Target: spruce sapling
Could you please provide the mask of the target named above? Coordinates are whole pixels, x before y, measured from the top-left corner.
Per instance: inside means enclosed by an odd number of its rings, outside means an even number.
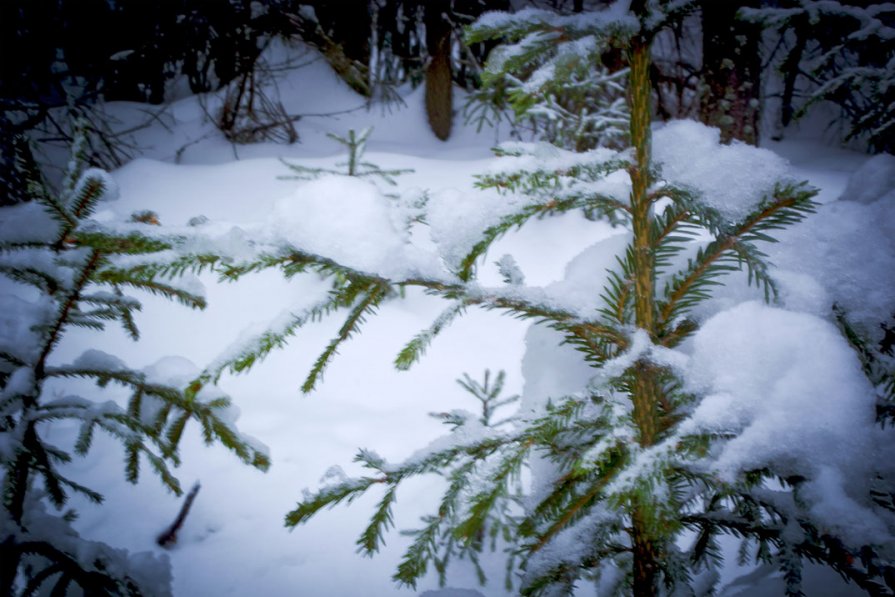
[[[136,290],[158,295],[195,309],[205,307],[204,297],[172,280],[155,274],[150,267],[131,267],[131,259],[150,265],[155,255],[172,247],[162,235],[148,233],[157,227],[138,222],[110,228],[91,219],[91,215],[116,189],[108,173],[84,167],[85,139],[83,133],[78,136],[60,193],[47,188],[38,171],[23,164],[23,176],[27,176],[30,201],[4,208],[0,228],[0,303],[0,465],[2,469],[2,504],[0,508],[0,593],[5,595],[66,594],[70,590],[92,595],[170,595],[171,576],[166,561],[128,556],[127,552],[81,538],[70,525],[74,512],[60,512],[74,493],[100,504],[103,496],[78,481],[64,467],[76,457],[87,457],[99,430],[121,444],[124,457],[124,477],[134,484],[146,463],[173,494],[183,491],[171,469],[180,463],[178,445],[188,421],[195,420],[208,443],[220,442],[248,464],[263,470],[269,465],[266,453],[232,427],[229,398],[211,387],[205,389],[173,387],[100,350],[87,350],[71,364],[58,364],[54,353],[67,332],[74,328],[102,331],[111,322],[119,323],[133,340],[140,338],[135,316],[142,304],[125,291]],[[55,382],[78,379],[96,382],[96,396],[59,393]],[[109,385],[124,387],[128,395],[124,404],[101,398]],[[66,445],[57,443],[65,436],[59,421],[74,422],[78,430]]]
[[[311,168],[298,164],[294,164],[281,160],[285,165],[297,174],[278,178],[286,180],[294,179],[301,180],[311,180],[324,175],[342,174],[349,176],[363,177],[376,176],[392,186],[397,184],[393,177],[410,172],[410,169],[399,169],[385,170],[373,163],[362,161],[367,141],[373,130],[371,126],[357,133],[353,130],[349,130],[347,137],[341,137],[333,133],[328,133],[327,136],[347,148],[348,154],[348,160],[336,165],[345,167],[345,171],[322,168]]]

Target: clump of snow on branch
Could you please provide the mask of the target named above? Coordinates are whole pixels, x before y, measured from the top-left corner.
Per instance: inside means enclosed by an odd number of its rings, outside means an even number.
[[[772,261],[781,269],[780,278],[792,282],[792,294],[805,294],[806,284],[819,285],[827,300],[815,313],[825,317],[834,302],[844,309],[847,315],[872,341],[877,342],[883,337],[880,324],[889,320],[895,312],[895,273],[895,197],[890,189],[878,184],[879,180],[862,168],[854,174],[841,200],[820,206],[816,214],[788,230],[781,231],[778,244],[768,247],[767,251]],[[795,279],[794,275],[810,281]]]
[[[807,314],[786,311],[756,302],[746,302],[709,319],[693,339],[693,350],[686,377],[691,390],[706,394],[680,432],[707,431],[730,435],[709,458],[708,466],[726,479],[734,480],[739,472],[771,466],[781,474],[804,476],[815,489],[813,510],[828,524],[868,541],[878,541],[884,526],[869,512],[857,522],[854,501],[846,495],[866,495],[866,484],[874,476],[873,464],[886,460],[881,453],[895,457],[895,445],[875,423],[875,395],[853,350],[832,323]]]
[[[398,276],[418,268],[431,268],[432,264],[425,261],[419,253],[411,252],[406,241],[406,231],[395,226],[390,199],[382,194],[374,183],[354,177],[334,175],[309,181],[300,185],[293,194],[278,201],[268,219],[268,225],[275,238],[301,250],[329,258],[349,267],[368,272]]]
[[[436,245],[439,255],[450,269],[455,269],[476,243],[481,240],[483,230],[518,209],[519,197],[503,196],[495,192],[476,192],[474,198],[455,189],[446,189],[431,196],[426,217],[432,239]]]
[[[669,183],[694,189],[701,193],[703,201],[716,209],[728,220],[736,221],[750,213],[764,198],[772,193],[777,182],[788,179],[790,167],[786,160],[769,150],[757,148],[738,142],[727,145],[720,145],[720,130],[694,121],[681,120],[671,122],[656,131],[653,136],[653,158],[660,164],[662,177]]]

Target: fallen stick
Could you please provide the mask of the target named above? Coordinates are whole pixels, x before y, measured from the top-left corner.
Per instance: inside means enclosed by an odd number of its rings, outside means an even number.
[[[163,532],[157,537],[156,541],[158,545],[165,548],[169,548],[177,543],[177,533],[184,523],[194,500],[200,488],[200,484],[197,480],[187,495],[183,504],[174,522]]]

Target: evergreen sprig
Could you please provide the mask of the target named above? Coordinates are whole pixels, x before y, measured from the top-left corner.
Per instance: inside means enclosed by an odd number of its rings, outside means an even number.
[[[373,476],[346,478],[315,493],[307,495],[286,518],[287,526],[294,527],[305,522],[322,509],[331,507],[343,502],[349,503],[373,487],[384,485],[385,491],[368,525],[358,539],[358,550],[367,555],[373,555],[383,544],[383,534],[393,526],[392,511],[399,485],[408,478],[429,474],[443,475],[448,481],[448,486],[440,501],[437,514],[424,518],[425,527],[408,533],[414,539],[403,556],[394,577],[398,583],[414,587],[432,564],[442,574],[448,561],[453,556],[476,558],[486,536],[495,536],[510,522],[508,510],[515,502],[515,483],[530,443],[514,436],[494,431],[492,427],[474,423],[465,418],[443,417],[459,440],[445,448],[421,455],[397,466],[389,465],[373,452],[360,450],[354,460],[377,473]],[[488,373],[484,384],[473,383],[468,376],[459,382],[481,401],[480,390],[487,388],[487,398],[483,403],[483,416],[490,416],[496,408],[513,401],[515,397],[498,400],[501,383],[490,386]],[[478,493],[477,506],[463,511],[464,497],[479,479],[481,466],[493,459],[500,463],[498,474],[488,480],[489,489]],[[467,424],[481,428],[484,434],[466,441],[460,439],[467,430]],[[493,511],[499,504],[503,515],[495,516]]]
[[[287,162],[281,158],[281,162],[297,174],[289,176],[279,176],[280,179],[312,180],[327,175],[345,175],[355,177],[378,177],[388,184],[394,186],[398,184],[394,177],[413,172],[413,169],[383,169],[372,163],[361,160],[366,148],[366,143],[374,128],[369,127],[357,133],[352,129],[345,138],[329,132],[327,136],[345,147],[348,152],[348,161],[336,164],[345,167],[345,171],[323,168],[313,168]]]
[[[790,226],[814,211],[813,196],[816,192],[803,183],[778,185],[772,196],[764,201],[740,222],[729,225],[725,231],[718,234],[716,239],[698,250],[685,269],[673,275],[663,291],[663,300],[659,302],[659,327],[667,329],[671,323],[687,313],[700,302],[710,297],[712,288],[719,284],[718,278],[730,272],[746,269],[748,274],[748,282],[764,289],[766,301],[777,296],[777,290],[764,259],[765,255],[756,246],[755,242],[775,242],[768,232]],[[687,236],[663,236],[662,243],[689,241]],[[669,253],[666,248],[660,256],[664,257]],[[698,218],[693,223],[700,223]]]
[[[345,321],[338,331],[337,335],[327,346],[315,362],[301,388],[303,392],[308,393],[312,391],[317,383],[322,377],[324,371],[329,363],[336,354],[340,345],[358,332],[361,326],[365,323],[366,317],[376,312],[379,306],[386,297],[390,289],[389,285],[374,284],[366,288],[362,289],[357,304],[350,309]]]
[[[400,370],[407,370],[424,356],[426,350],[436,336],[454,320],[465,312],[466,304],[462,302],[456,302],[444,310],[433,322],[429,328],[420,332],[404,346],[395,359],[395,367]]]

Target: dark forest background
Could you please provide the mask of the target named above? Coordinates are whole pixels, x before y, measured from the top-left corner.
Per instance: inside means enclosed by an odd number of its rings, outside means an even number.
[[[34,160],[33,142],[70,142],[73,122],[86,123],[92,134],[88,158],[97,165],[112,169],[134,157],[95,107],[104,102],[123,100],[163,105],[184,93],[226,92],[225,109],[214,115],[215,123],[232,142],[299,141],[293,124],[301,115],[288,114],[277,97],[266,97],[257,85],[263,49],[275,40],[303,42],[318,49],[341,78],[371,102],[396,99],[395,87],[402,84],[426,85],[426,108],[433,134],[447,140],[459,110],[453,103],[451,88],[456,84],[472,92],[474,99],[500,111],[507,106],[498,86],[480,93],[482,65],[491,47],[485,44],[465,45],[462,29],[486,11],[546,8],[572,13],[600,9],[604,0],[265,0],[5,0],[0,3],[0,183],[6,190],[0,200],[7,204],[25,199],[27,192],[17,164]],[[719,127],[724,139],[758,143],[761,130],[780,136],[788,125],[817,105],[825,105],[841,139],[872,152],[895,151],[895,46],[888,34],[895,25],[895,12],[881,4],[857,1],[819,3],[808,0],[746,0],[739,2],[702,1],[671,24],[657,48],[652,75],[657,118],[691,117]],[[624,68],[624,49],[597,57],[610,71]],[[593,97],[565,97],[559,102],[595,101]]]

